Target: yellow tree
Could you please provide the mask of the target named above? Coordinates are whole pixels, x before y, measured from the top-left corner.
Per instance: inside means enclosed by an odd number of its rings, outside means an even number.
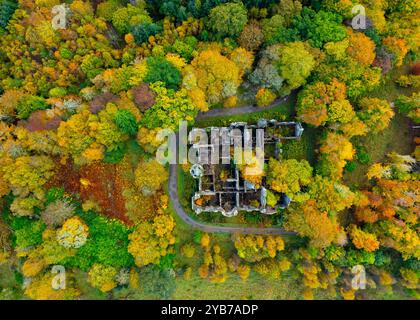
[[[256,152],[248,151],[244,151],[242,155],[243,155],[242,164],[238,165],[239,170],[240,170],[242,178],[252,183],[257,187],[261,185],[262,180],[265,175],[264,167],[257,157]]]
[[[282,238],[278,236],[266,236],[266,237],[258,235],[239,235],[234,235],[234,243],[238,253],[238,256],[242,258],[247,261],[252,262],[259,261],[265,258],[269,257],[274,258],[278,252],[284,250],[284,242]]]
[[[372,64],[376,56],[375,51],[375,43],[367,36],[361,32],[355,32],[350,28],[347,29],[349,43],[349,47],[347,49],[347,53],[353,58],[365,66],[368,66]]]
[[[239,78],[242,78],[244,74],[248,72],[252,69],[252,65],[254,61],[254,57],[252,53],[243,48],[237,48],[233,50],[229,56],[229,59],[234,62],[237,66],[239,70]]]
[[[395,114],[389,102],[388,101],[376,98],[366,98],[361,99],[359,103],[360,110],[358,113],[359,118],[368,126],[373,133],[378,133],[382,131],[387,128],[391,120]]]
[[[328,246],[337,239],[340,229],[339,224],[333,219],[328,216],[327,212],[319,211],[314,200],[310,200],[301,206],[291,208],[287,218],[287,222],[285,226],[287,230],[296,231],[302,236],[309,237],[311,246],[324,248]]]
[[[355,195],[348,187],[333,180],[329,178],[318,176],[317,174],[308,188],[308,193],[311,199],[315,200],[317,206],[321,212],[326,212],[330,214],[334,214],[342,211],[347,208],[350,208],[353,204],[355,200]]]
[[[94,264],[90,270],[88,274],[88,281],[93,287],[97,288],[103,292],[108,292],[117,286],[116,280],[117,270],[113,267],[100,264]]]
[[[190,65],[184,68],[183,86],[188,90],[192,90],[196,87],[200,89],[206,96],[206,101],[210,104],[218,103],[229,97],[236,95],[238,86],[239,86],[241,81],[240,76],[240,69],[235,62],[222,55],[219,50],[213,48],[200,52],[198,56],[192,61]],[[236,58],[240,58],[239,54]]]
[[[365,250],[368,252],[372,252],[378,249],[379,247],[379,242],[374,234],[369,233],[362,230],[355,225],[351,225],[349,228],[349,233],[353,243],[354,244],[356,248]]]
[[[48,156],[20,156],[13,160],[10,158],[6,158],[1,169],[3,173],[3,178],[8,184],[15,196],[25,197],[32,193],[39,196],[43,194],[43,185],[53,176],[55,167],[53,162]]]
[[[251,269],[249,265],[243,264],[242,264],[238,266],[237,271],[238,274],[243,281],[246,281],[248,278],[250,274]]]
[[[56,275],[50,272],[48,272],[43,275],[39,277],[32,279],[32,281],[29,285],[25,290],[25,295],[32,299],[39,300],[73,300],[80,296],[80,290],[76,289],[71,285],[73,281],[69,277],[69,273],[66,273],[66,285],[65,289],[55,290],[51,284],[52,284]]]
[[[157,192],[168,179],[168,173],[164,166],[155,160],[150,160],[152,161],[138,163],[139,164],[135,172],[135,184],[144,195],[152,195]]]
[[[85,244],[87,240],[89,233],[89,229],[87,225],[78,217],[73,217],[66,220],[61,229],[57,233],[57,237],[58,243],[66,248],[79,248]]]
[[[134,256],[136,265],[140,267],[153,263],[159,263],[160,258],[171,252],[169,247],[175,243],[175,238],[173,234],[173,230],[175,226],[175,223],[172,217],[167,215],[160,215],[155,218],[153,222],[145,222],[138,224],[134,232],[129,235],[130,242],[127,250]]]
[[[311,182],[312,178],[312,169],[309,163],[305,160],[299,161],[295,159],[289,159],[281,161],[278,161],[274,159],[270,159],[269,163],[269,167],[267,180],[272,190],[282,193],[286,193],[289,197],[293,197],[293,195],[300,192],[302,187],[307,185]]]
[[[322,174],[336,180],[342,177],[343,171],[344,166],[346,165],[346,161],[353,159],[355,152],[353,146],[347,137],[343,135],[333,132],[328,132],[324,139],[322,140],[320,148],[322,164]]]

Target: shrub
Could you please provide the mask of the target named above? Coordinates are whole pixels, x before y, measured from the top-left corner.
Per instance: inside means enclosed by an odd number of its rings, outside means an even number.
[[[45,204],[48,205],[53,202],[60,199],[64,198],[65,194],[65,192],[64,188],[60,188],[54,187],[48,190],[45,197]]]
[[[345,167],[345,169],[346,171],[351,173],[352,172],[357,168],[357,163],[354,161],[348,161]]]
[[[73,57],[73,55],[72,51],[66,48],[61,48],[60,51],[60,56],[64,59],[72,59]]]
[[[371,159],[371,156],[367,153],[366,148],[362,146],[359,146],[355,149],[357,149],[356,159],[362,164],[366,165],[370,163]]]
[[[226,98],[223,104],[224,107],[227,108],[231,108],[236,107],[238,100],[236,96],[231,96],[227,98]]]

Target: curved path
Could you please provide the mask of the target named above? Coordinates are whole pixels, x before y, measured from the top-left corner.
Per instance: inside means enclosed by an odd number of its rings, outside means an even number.
[[[296,235],[296,232],[289,232],[279,228],[270,227],[268,228],[224,226],[213,225],[196,221],[187,214],[180,203],[178,191],[178,164],[170,164],[169,181],[169,195],[175,211],[180,218],[186,223],[194,228],[198,229],[205,232],[213,233],[217,232],[222,233],[260,234],[265,235]],[[269,110],[287,101],[289,97],[277,99],[277,101],[269,106],[264,108],[252,106],[247,106],[231,109],[217,109],[211,110],[206,113],[202,113],[196,118],[199,119],[238,114],[249,113],[257,111]]]

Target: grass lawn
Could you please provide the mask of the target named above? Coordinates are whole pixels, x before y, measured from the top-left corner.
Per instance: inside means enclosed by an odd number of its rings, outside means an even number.
[[[288,274],[284,275],[279,279],[267,279],[252,271],[249,278],[244,282],[237,274],[229,274],[228,279],[223,283],[212,283],[206,279],[201,279],[198,275],[194,274],[188,281],[181,277],[177,277],[175,281],[176,287],[170,299],[179,300],[281,300],[302,300],[302,293],[304,289],[302,281],[293,277]],[[402,300],[407,299],[407,296],[402,292],[385,292],[382,290],[367,289],[365,293],[366,299],[393,300],[391,299]],[[122,289],[114,293],[114,298],[143,299],[151,299],[144,294],[141,288],[137,290],[129,289]],[[338,289],[335,293],[327,290],[313,290],[315,299],[326,300],[341,299]]]
[[[321,129],[309,127],[305,127],[305,129],[300,140],[294,140],[284,141],[282,147],[282,157],[285,159],[307,160],[313,167],[316,162],[316,145]]]
[[[237,299],[242,299],[249,300],[253,299],[260,300],[285,300],[302,299],[303,286],[300,281],[288,276],[284,276],[275,280],[264,278],[252,271],[249,278],[245,282],[236,274],[229,274],[228,279],[223,283],[212,283],[207,280],[204,280],[195,275],[189,280],[185,280],[179,277],[176,281],[177,287],[172,299],[215,299],[213,300],[226,299],[230,300]],[[322,299],[329,299],[325,292],[321,292],[316,297]]]

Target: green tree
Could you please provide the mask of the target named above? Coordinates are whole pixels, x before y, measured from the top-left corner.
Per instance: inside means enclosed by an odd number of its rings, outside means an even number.
[[[129,242],[128,237],[131,231],[131,230],[122,223],[116,220],[110,220],[100,216],[92,212],[83,214],[84,219],[89,228],[89,238],[85,245],[78,249],[76,255],[72,258],[68,259],[68,265],[78,267],[86,271],[95,263],[108,265],[116,268],[129,267],[134,266],[134,259],[128,251],[128,246]]]
[[[145,77],[144,81],[148,83],[163,82],[168,89],[172,89],[174,90],[178,89],[181,82],[181,74],[179,70],[171,63],[163,57],[157,56],[159,57],[151,57],[147,58],[147,69],[148,71]]]
[[[49,106],[45,100],[44,98],[35,96],[23,96],[19,101],[16,107],[17,115],[18,119],[27,119],[31,114],[33,112],[37,110],[44,110],[48,108]]]
[[[135,135],[137,133],[138,127],[136,119],[134,115],[128,110],[122,109],[120,109],[115,113],[114,120],[117,126],[123,133],[131,135]]]
[[[275,14],[281,14],[284,18],[286,26],[290,25],[294,18],[294,17],[299,16],[302,10],[302,1],[298,0],[281,0],[278,4],[273,7],[273,12],[277,13]]]
[[[209,15],[207,24],[209,29],[214,32],[214,34],[220,38],[229,37],[237,38],[242,31],[248,20],[247,15],[247,11],[244,5],[240,2],[238,3],[228,3],[220,5],[216,7],[211,10]]]
[[[294,28],[286,27],[286,22],[282,14],[277,14],[268,19],[263,19],[262,26],[264,38],[264,43],[268,45],[272,45],[278,43],[285,43],[300,40],[300,35],[298,30]]]
[[[179,120],[184,120],[190,123],[193,122],[198,112],[198,108],[194,105],[188,96],[186,90],[182,89],[176,92],[173,90],[167,90],[161,82],[151,85],[151,88],[156,95],[155,100],[155,104],[145,112],[139,124],[149,129],[160,128],[168,128],[174,130],[176,130],[179,125]]]
[[[0,3],[0,30],[6,28],[7,25],[14,12],[17,8],[18,6],[17,1],[9,0],[1,0]]]
[[[315,60],[312,54],[310,53],[302,42],[292,42],[294,43],[289,43],[281,47],[279,57],[277,64],[280,72],[280,76],[284,79],[283,88],[284,93],[287,94],[304,84],[307,77],[308,77],[315,66]]]
[[[38,245],[42,243],[42,234],[45,229],[45,225],[42,221],[38,220],[37,221],[31,220],[27,218],[21,217],[17,217],[12,220],[11,226],[13,230],[16,241],[16,246],[23,249]]]
[[[131,29],[131,33],[133,34],[136,44],[140,44],[144,42],[147,42],[150,36],[157,34],[161,29],[159,26],[154,23],[144,23],[136,25]]]
[[[115,11],[112,17],[112,23],[116,30],[121,34],[128,33],[133,26],[138,25],[142,23],[152,23],[152,20],[144,9],[140,7],[136,7],[128,3],[127,7],[123,7]]]
[[[346,28],[341,24],[343,19],[340,15],[334,13],[321,10],[317,12],[308,7],[304,7],[302,11],[302,15],[295,17],[293,25],[300,33],[303,39],[307,39],[311,45],[318,48],[322,48],[325,43],[330,42],[335,42],[340,41],[346,38]]]

